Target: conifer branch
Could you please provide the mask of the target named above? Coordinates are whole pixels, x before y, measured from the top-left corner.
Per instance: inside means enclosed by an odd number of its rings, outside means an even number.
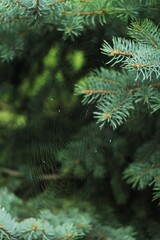
[[[10,176],[17,177],[21,177],[25,178],[25,174],[19,171],[10,169],[8,168],[0,168],[0,172],[6,174]],[[48,180],[59,179],[63,179],[65,176],[58,174],[42,174],[38,176],[38,179],[41,180]]]
[[[137,41],[145,43],[150,45],[154,47],[155,48],[159,48],[160,46],[159,42],[160,38],[160,36],[158,28],[153,22],[147,19],[145,19],[145,20],[141,22],[139,21],[133,22],[129,28],[129,35],[132,37]]]
[[[104,77],[98,76],[97,75],[97,80],[105,81],[106,82],[110,83],[114,85],[116,85],[122,88],[126,88],[125,83],[124,84],[120,83],[117,81],[113,79],[108,79]]]
[[[5,229],[5,226],[4,226],[0,224],[0,232],[4,232],[2,233],[6,236],[4,237],[7,237],[7,239],[17,239],[19,238],[15,235],[14,235]],[[0,233],[0,235],[1,235],[1,234]]]
[[[146,63],[142,63],[144,64],[140,63],[137,63],[131,64],[131,68],[132,67],[136,69],[145,68],[143,67],[147,67],[150,68],[148,67],[160,66],[160,62],[150,62]]]
[[[82,11],[78,12],[66,11],[62,11],[62,14],[70,14],[81,15],[84,16],[82,15],[86,16],[89,15],[87,16],[92,15],[97,15],[106,14],[107,12],[107,10],[105,9],[99,9],[101,10],[89,11]]]
[[[112,108],[114,109],[111,109],[111,112],[105,113],[103,113],[103,117],[107,119],[111,118],[114,112],[118,110],[127,100],[128,99],[128,95],[124,97],[125,98],[121,100],[117,105]]]
[[[22,177],[23,175],[21,172],[7,168],[2,168],[1,166],[0,171],[0,172],[8,175],[18,177]]]
[[[129,33],[136,41],[127,40],[122,38],[113,38],[113,47],[111,47],[109,43],[105,41],[101,49],[103,53],[109,56],[113,57],[108,63],[114,62],[113,65],[118,63],[122,63],[122,67],[128,70],[132,71],[136,71],[137,75],[135,79],[142,78],[142,80],[152,79],[154,75],[158,79],[160,75],[160,49],[159,51],[160,33],[158,27],[154,25],[155,24],[148,20],[144,20],[142,23],[138,23],[139,28],[143,31],[137,31],[137,23],[133,23],[130,29]],[[148,37],[150,33],[151,37]]]
[[[26,16],[18,16],[13,18],[12,18],[8,20],[0,22],[1,25],[9,24],[10,23],[20,21],[29,20],[30,18]]]
[[[85,89],[84,91],[83,89],[83,93],[88,94],[113,94],[117,92],[118,91],[116,91],[112,90],[114,91],[110,90],[104,90],[100,89],[102,90],[94,89]]]
[[[67,0],[58,0],[52,3],[48,4],[49,7],[51,7],[64,2],[67,2]]]
[[[27,5],[23,3],[19,0],[15,0],[13,1],[17,3],[22,7],[23,7],[28,10],[29,9]]]
[[[110,56],[114,56],[118,55],[128,57],[133,57],[134,55],[134,53],[129,52],[125,52],[119,51],[115,49],[112,49],[108,55]]]
[[[34,13],[36,17],[38,17],[39,9],[39,0],[36,0],[35,12]]]

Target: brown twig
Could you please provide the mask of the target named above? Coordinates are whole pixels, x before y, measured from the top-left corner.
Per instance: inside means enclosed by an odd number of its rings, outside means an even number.
[[[6,174],[10,176],[17,177],[22,177],[24,178],[25,176],[22,172],[15,170],[7,168],[0,168],[0,172]],[[65,176],[58,174],[42,174],[44,175],[40,175],[39,177],[36,177],[40,180],[50,180],[63,179]]]
[[[85,16],[92,15],[97,15],[106,14],[107,12],[107,10],[105,9],[99,9],[101,10],[89,11],[81,11],[77,12],[69,11],[62,11],[62,14],[68,14],[83,15],[87,15]]]

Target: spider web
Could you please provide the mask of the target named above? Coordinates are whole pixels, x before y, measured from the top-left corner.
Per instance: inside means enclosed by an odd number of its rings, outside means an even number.
[[[29,162],[30,176],[34,183],[32,194],[35,206],[39,207],[39,205],[44,208],[49,208],[50,202],[59,201],[64,198],[71,198],[72,200],[79,201],[79,199],[87,200],[92,192],[96,191],[97,186],[101,186],[106,176],[107,176],[107,169],[104,169],[106,172],[97,176],[99,177],[94,177],[94,164],[102,163],[102,168],[107,168],[107,164],[112,170],[112,154],[110,146],[116,138],[116,136],[110,128],[107,127],[101,131],[94,121],[91,121],[94,123],[88,123],[88,118],[92,113],[92,109],[86,107],[78,116],[76,119],[78,127],[77,131],[74,135],[71,129],[66,129],[65,134],[63,133],[64,128],[61,124],[64,117],[63,111],[59,108],[57,111],[59,115],[59,121],[58,125],[53,119],[42,128],[38,130],[41,131],[40,138],[36,140],[30,139],[30,142],[33,143],[34,154],[29,157]],[[67,148],[67,144],[75,141],[78,145],[78,149],[76,153],[71,149],[68,150],[66,158],[69,156],[80,156],[83,152],[83,157],[89,157],[88,151],[90,151],[92,155],[87,164],[84,158],[81,163],[77,162],[74,168],[74,161],[72,167],[73,170],[80,165],[85,169],[85,176],[76,176],[73,172],[66,174],[61,173],[61,169],[63,166],[64,162],[69,160],[64,158],[61,161],[57,158],[58,154],[54,152],[60,152]],[[36,161],[39,156],[39,167],[35,167],[34,161]],[[58,133],[57,139],[50,142],[49,139],[51,139]],[[89,170],[89,166],[85,166],[90,163],[91,171]],[[36,193],[39,188],[40,195]],[[92,142],[90,143],[86,142],[86,139]],[[94,160],[94,156],[96,156],[96,163]],[[85,148],[85,143],[89,145]],[[93,149],[91,151],[92,145],[93,141]],[[97,137],[98,141],[94,141]],[[38,145],[42,140],[42,144]],[[107,146],[105,150],[103,146]],[[83,127],[81,123],[83,120]],[[104,158],[102,162],[101,157]],[[36,125],[35,128],[39,128]],[[31,150],[29,149],[29,155]],[[98,133],[99,136],[95,135]],[[32,144],[30,146],[32,149]],[[94,133],[95,128],[96,132]]]

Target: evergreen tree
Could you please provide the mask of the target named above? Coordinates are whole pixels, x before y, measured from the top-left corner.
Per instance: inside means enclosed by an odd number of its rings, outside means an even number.
[[[48,240],[55,239],[108,239],[117,240],[160,239],[159,223],[160,173],[160,159],[159,140],[160,132],[159,119],[160,97],[160,31],[158,26],[159,20],[160,0],[119,0],[10,0],[1,0],[0,5],[0,56],[1,60],[0,97],[0,170],[1,174],[0,211],[0,239]],[[77,95],[82,95],[82,105]]]

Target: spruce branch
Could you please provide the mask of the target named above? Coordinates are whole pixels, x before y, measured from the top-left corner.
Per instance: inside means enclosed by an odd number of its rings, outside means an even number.
[[[129,32],[129,35],[138,42],[142,42],[143,44],[147,44],[154,47],[155,48],[160,48],[160,33],[158,28],[151,20],[147,19],[146,19],[142,21],[136,21],[131,23],[130,27],[128,28]]]
[[[58,0],[53,2],[52,2],[47,5],[50,7],[52,7],[58,4],[69,1],[67,0]]]
[[[19,171],[7,168],[2,168],[1,166],[0,171],[1,173],[6,174],[9,176],[24,178],[26,177],[25,174]],[[66,177],[64,175],[56,174],[42,174],[38,176],[37,175],[37,179],[42,180],[47,180],[50,181],[48,180],[62,179]]]
[[[39,0],[36,0],[35,12],[34,13],[37,18],[39,14],[39,4],[40,4]]]
[[[15,0],[13,1],[19,5],[19,6],[24,8],[28,10],[28,6],[19,0]]]
[[[159,195],[160,187],[160,177],[159,179],[160,173],[160,163],[159,159],[160,153],[160,146],[158,142],[157,144],[157,139],[155,135],[155,139],[153,139],[148,143],[144,144],[141,148],[138,149],[134,158],[135,162],[131,163],[124,172],[124,178],[126,179],[127,183],[132,185],[133,188],[143,189],[147,187],[148,186],[152,186],[153,188],[154,200],[158,199]]]
[[[17,239],[17,224],[15,220],[13,218],[5,209],[0,206],[0,238],[3,239],[8,239],[10,240]]]
[[[137,22],[133,23],[129,29],[130,34],[136,41],[113,37],[113,47],[111,47],[109,43],[105,40],[101,49],[103,53],[113,58],[107,63],[113,62],[113,65],[118,63],[122,63],[122,67],[130,71],[135,71],[137,74],[136,79],[149,80],[160,77],[160,51],[159,47],[160,37],[160,33],[158,27],[154,23],[149,20],[145,20],[142,22]]]
[[[26,240],[30,239],[31,240],[35,239],[36,240],[40,239],[47,240],[58,239],[56,240],[65,239],[71,239],[75,240],[86,236],[92,229],[92,224],[90,215],[86,213],[80,212],[76,209],[72,209],[68,214],[66,213],[54,214],[48,210],[41,210],[41,211],[37,218],[30,217],[22,220],[18,222],[3,208],[0,207],[0,239],[6,239],[11,240],[15,239],[19,240],[22,239]],[[76,215],[79,215],[79,218],[77,219]]]
[[[105,98],[99,103],[97,105],[98,112],[94,112],[95,118],[98,118],[97,123],[99,123],[101,128],[104,126],[105,122],[109,122],[111,126],[115,129],[125,121],[126,121],[127,117],[129,117],[129,110],[133,110],[134,109],[133,100],[132,96],[129,94],[124,93],[126,92],[119,92],[118,96],[115,97],[112,95],[105,99]]]
[[[126,73],[125,71],[121,73],[112,70],[108,70],[104,68],[99,69],[101,70],[96,70],[78,84],[75,85],[75,94],[81,95],[83,96],[82,103],[87,104],[96,103],[96,107],[98,111],[95,111],[95,117],[98,118],[98,123],[101,124],[101,128],[107,121],[111,124],[114,129],[125,121],[126,121],[129,116],[129,109],[132,110],[134,109],[134,105],[140,102],[147,105],[149,108],[153,109],[154,103],[158,100],[160,85],[156,80],[151,82],[144,83],[141,81],[134,82],[134,75]]]
[[[106,171],[104,166],[105,162],[105,159],[101,150],[105,148],[105,144],[101,141],[102,137],[102,132],[101,132],[96,124],[92,123],[93,124],[88,125],[86,130],[86,127],[83,127],[80,132],[78,132],[74,139],[70,142],[67,145],[63,150],[58,153],[58,158],[60,162],[62,165],[61,172],[64,174],[71,176],[77,176],[81,178],[82,180],[86,175],[92,175],[96,178],[101,178],[105,176]],[[94,137],[96,134],[96,138]]]
[[[40,32],[44,29],[44,25],[49,31],[51,26],[55,26],[59,30],[63,32],[63,38],[65,39],[69,37],[73,39],[81,34],[86,28],[95,27],[97,23],[104,25],[107,20],[111,16],[126,18],[131,17],[138,14],[143,4],[139,5],[140,1],[133,1],[129,2],[124,0],[119,2],[110,0],[108,1],[104,0],[96,1],[67,0],[46,0],[25,1],[17,0],[11,1],[3,0],[0,4],[0,24],[2,32],[0,30],[0,37],[5,34],[9,34],[14,28],[17,33],[17,42],[20,36],[21,39],[21,32],[26,31],[29,33],[33,33],[35,30]],[[132,55],[132,51],[131,53],[124,52],[119,49],[112,49],[110,54],[116,56],[117,61],[122,60],[124,56],[128,56]],[[7,40],[5,46],[7,54],[1,53],[1,58],[8,61],[12,59],[18,54],[16,50],[13,54],[9,53],[8,41]],[[22,38],[23,42],[23,46],[25,46],[26,37]],[[153,30],[151,35],[157,36]],[[151,28],[149,24],[148,26],[149,30]],[[4,48],[4,44],[2,44],[2,48]],[[138,61],[137,64],[141,64]]]

